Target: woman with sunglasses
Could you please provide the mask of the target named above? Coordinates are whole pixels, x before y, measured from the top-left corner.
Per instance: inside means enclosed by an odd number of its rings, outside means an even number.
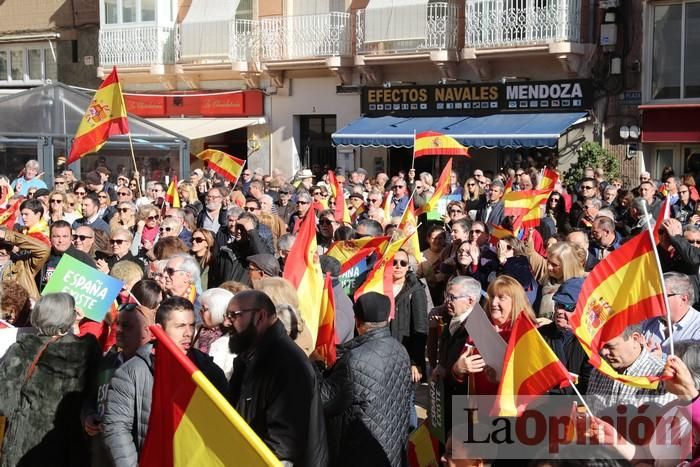
[[[111,219],[109,224],[112,231],[118,228],[124,228],[128,230],[133,234],[136,230],[136,212],[137,208],[135,204],[131,202],[125,201],[118,204],[115,215]]]
[[[66,212],[73,213],[78,218],[82,217],[81,210],[81,206],[77,199],[76,195],[71,192],[66,192],[65,195],[66,200],[66,204],[64,209]]]
[[[54,191],[49,196],[49,201],[48,220],[50,225],[59,220],[63,220],[71,224],[80,217],[76,213],[71,211],[68,207],[68,200],[65,192]]]
[[[178,193],[180,197],[181,208],[186,208],[191,211],[196,218],[203,208],[203,204],[198,198],[196,190],[193,184],[187,181],[181,181],[178,185]]]
[[[78,203],[87,195],[88,189],[87,191],[87,186],[84,182],[80,181],[79,181],[74,184],[73,192],[78,199]]]
[[[465,183],[463,196],[464,204],[464,208],[466,212],[472,220],[476,220],[476,216],[477,212],[484,208],[486,204],[486,196],[480,188],[478,181],[474,178],[470,176]]]
[[[335,230],[340,226],[335,220],[334,210],[326,209],[319,214],[317,237],[317,242],[319,254],[324,254],[333,242]]]
[[[192,235],[192,245],[190,253],[197,261],[200,267],[201,272],[200,276],[202,288],[206,290],[209,286],[209,271],[216,268],[216,245],[214,237],[210,231],[202,228],[197,228]]]
[[[132,251],[137,250],[137,257],[148,260],[148,253],[152,253],[156,241],[159,234],[160,211],[152,205],[148,204],[141,207],[138,212],[138,218],[136,230],[132,247]]]
[[[572,229],[570,222],[570,218],[565,208],[565,203],[562,196],[559,192],[553,191],[547,202],[545,212],[545,218],[550,220],[554,225],[556,229],[556,233],[567,235]]]
[[[108,223],[110,222],[116,211],[115,207],[111,205],[111,199],[109,193],[105,190],[106,191],[101,191],[97,194],[99,202],[99,216],[103,219]]]
[[[428,328],[427,318],[428,312],[427,308],[428,304],[424,285],[409,267],[409,254],[404,250],[400,250],[394,255],[392,277],[395,306],[395,315],[390,324],[392,336],[399,340],[406,348],[411,360],[412,382],[416,383],[420,381],[424,372],[425,352]]]

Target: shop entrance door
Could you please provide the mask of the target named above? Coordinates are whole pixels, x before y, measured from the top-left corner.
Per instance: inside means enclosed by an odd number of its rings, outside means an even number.
[[[315,172],[320,173],[328,168],[335,169],[337,164],[336,159],[336,149],[332,144],[332,140],[331,136],[336,130],[336,115],[300,115],[300,156],[303,167],[312,169]]]

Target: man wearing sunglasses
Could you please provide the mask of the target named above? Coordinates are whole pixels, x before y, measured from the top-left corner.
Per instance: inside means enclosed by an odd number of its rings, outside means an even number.
[[[113,230],[109,240],[111,255],[104,259],[101,258],[96,261],[97,267],[99,269],[107,275],[118,261],[129,261],[133,262],[143,269],[143,263],[131,253],[130,249],[133,241],[133,236],[129,230],[121,228]]]
[[[561,361],[571,373],[578,375],[578,382],[575,387],[585,395],[592,369],[586,354],[578,340],[573,334],[570,320],[575,310],[577,301],[580,294],[584,279],[579,277],[575,277],[564,281],[553,296],[554,306],[554,321],[537,329]],[[551,389],[550,394],[576,394],[571,387],[560,389]]]
[[[42,268],[40,273],[37,277],[39,284],[40,290],[42,290],[51,277],[54,271],[64,254],[68,254],[79,261],[91,267],[96,267],[96,264],[90,256],[74,247],[72,243],[72,229],[69,223],[62,220],[60,220],[53,223],[50,228],[50,234],[51,250],[49,258]]]
[[[309,360],[299,346],[294,343],[277,317],[275,305],[265,293],[255,290],[239,292],[229,303],[225,315],[224,326],[230,330],[229,350],[236,355],[233,373],[229,386],[228,400],[284,465],[328,465],[326,432],[316,373]]]
[[[295,191],[291,185],[283,185],[278,192],[278,197],[274,204],[275,204],[275,210],[278,216],[284,221],[286,225],[289,225],[290,219],[292,215],[296,210],[296,205],[292,201],[292,193]]]

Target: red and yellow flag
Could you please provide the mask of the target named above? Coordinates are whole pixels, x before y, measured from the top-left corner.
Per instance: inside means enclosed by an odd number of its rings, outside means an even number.
[[[331,170],[328,171],[329,182],[331,193],[335,200],[335,209],[334,214],[337,222],[347,224],[347,225],[351,224],[351,218],[344,195],[342,187],[337,179],[335,172]]]
[[[387,246],[381,257],[378,258],[376,263],[367,275],[364,283],[356,289],[354,296],[355,301],[363,294],[367,292],[376,292],[389,297],[391,302],[390,321],[394,316],[394,305],[393,282],[392,273],[393,275],[393,262],[394,256],[402,247],[410,237],[401,238],[391,242]]]
[[[491,227],[490,240],[491,245],[497,245],[498,241],[509,236],[515,236],[515,233],[513,231],[499,225],[495,225]]]
[[[424,260],[420,248],[418,235],[411,235],[417,232],[418,224],[413,202],[413,198],[411,198],[399,224],[399,228],[406,236],[410,236],[408,242],[411,252],[418,264],[422,263]]]
[[[178,180],[176,176],[174,176],[171,181],[165,195],[165,201],[173,208],[180,208],[181,206],[179,195],[177,188]]]
[[[559,177],[559,175],[555,170],[548,167],[545,167],[542,173],[542,177],[539,183],[538,182],[537,190],[554,190],[554,189]]]
[[[10,229],[13,229],[17,221],[19,211],[19,207],[24,199],[21,198],[16,200],[10,205],[4,209],[0,209],[0,225]]]
[[[556,386],[567,386],[571,384],[571,375],[546,342],[525,313],[520,313],[514,325],[507,347],[494,410],[497,416],[517,416],[521,414],[527,404],[534,396],[546,394],[550,389]]]
[[[424,206],[423,206],[416,211],[416,215],[418,215],[432,211],[437,207],[439,200],[450,192],[450,178],[452,170],[452,159],[450,158],[443,169],[435,187],[434,193]]]
[[[436,467],[440,464],[438,462],[440,450],[439,441],[432,436],[429,427],[429,421],[425,420],[417,429],[410,434],[408,442],[407,456],[408,458],[408,465],[412,467]]]
[[[611,253],[598,264],[585,279],[578,300],[576,309],[570,320],[574,333],[589,356],[591,364],[606,375],[630,385],[646,388],[656,388],[659,378],[654,375],[646,376],[630,376],[618,374],[599,354],[605,343],[621,334],[628,326],[653,317],[665,315],[665,310],[662,283],[649,233],[645,230]]]
[[[175,345],[159,326],[151,326],[151,331],[158,340],[155,357],[155,370],[151,410],[147,433],[139,464],[145,466],[242,465],[251,466],[281,466],[280,462],[263,442],[212,384]]]
[[[512,184],[513,186],[513,178],[509,177],[504,186],[504,195],[513,191]]]
[[[393,196],[391,192],[387,192],[386,197],[385,197],[383,206],[384,212],[384,219],[386,223],[390,223],[391,221],[392,208],[391,204]]]
[[[386,248],[390,240],[388,236],[380,237],[366,237],[360,239],[334,242],[325,254],[338,260],[341,264],[340,274],[342,274],[351,268],[365,257],[374,252],[381,254]]]
[[[76,133],[66,164],[71,164],[85,155],[98,151],[107,141],[111,135],[129,134],[128,117],[117,73],[116,66],[99,87],[88,107]]]
[[[542,216],[541,207],[547,202],[552,190],[528,190],[526,191],[512,191],[504,195],[504,212],[506,216],[522,217],[521,222],[521,226],[525,228],[538,227]]]
[[[36,239],[44,243],[49,246],[51,246],[50,237],[50,230],[47,222],[45,219],[41,219],[35,224],[26,230],[26,235]]]
[[[357,222],[359,218],[366,210],[365,204],[361,205],[352,213],[351,217],[351,221],[353,222]]]
[[[246,161],[240,159],[221,151],[213,149],[206,149],[195,156],[199,159],[208,162],[208,167],[226,179],[235,184],[240,176]]]
[[[470,157],[467,147],[463,146],[452,137],[436,132],[429,131],[416,134],[414,144],[414,158],[426,156],[463,156]]]
[[[335,308],[332,281],[329,273],[326,273],[320,307],[320,318],[316,343],[315,350],[322,356],[327,367],[331,367],[336,362],[336,349],[337,339],[335,329]]]
[[[312,342],[315,347],[320,320],[320,311],[323,288],[323,279],[317,250],[316,231],[316,221],[315,210],[311,208],[302,221],[293,245],[288,255],[283,273],[283,277],[289,281],[298,292],[298,296],[302,298],[299,303],[300,313],[312,335]]]

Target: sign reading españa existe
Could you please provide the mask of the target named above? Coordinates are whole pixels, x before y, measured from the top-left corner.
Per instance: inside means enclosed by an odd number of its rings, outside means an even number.
[[[587,80],[561,80],[563,81],[486,83],[466,83],[439,85],[414,85],[391,87],[366,87],[362,89],[361,101],[363,114],[369,116],[393,115],[398,116],[437,116],[460,115],[480,115],[507,112],[561,112],[584,111],[590,108],[592,101],[592,83]]]

